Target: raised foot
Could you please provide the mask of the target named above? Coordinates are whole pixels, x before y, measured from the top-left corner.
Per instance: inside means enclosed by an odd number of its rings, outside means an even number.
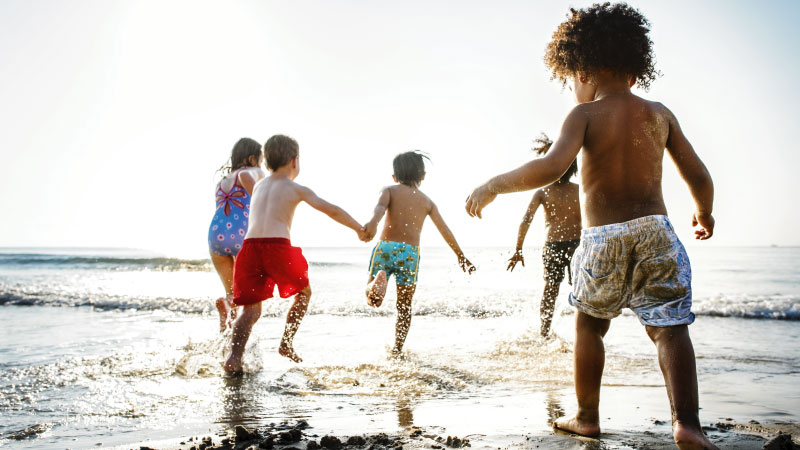
[[[220,325],[220,333],[224,332],[230,324],[230,318],[229,320],[231,310],[228,303],[226,298],[221,297],[216,300],[216,307],[218,311],[219,315]]]
[[[565,418],[557,419],[553,424],[554,428],[572,433],[583,436],[592,437],[596,437],[600,435],[600,427],[598,422],[580,420],[576,417],[571,418]]]
[[[379,307],[382,303],[386,293],[387,285],[387,276],[384,270],[379,270],[374,278],[367,288],[367,304],[374,307]]]
[[[701,430],[688,427],[676,422],[673,428],[673,437],[679,449],[684,450],[719,450],[719,448],[710,442],[707,436]]]
[[[280,346],[278,351],[280,355],[286,357],[295,363],[299,363],[303,361],[294,351],[292,345],[282,342]]]

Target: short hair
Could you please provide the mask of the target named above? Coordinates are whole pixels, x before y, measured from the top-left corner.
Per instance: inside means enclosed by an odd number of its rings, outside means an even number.
[[[541,134],[534,139],[534,145],[531,150],[539,156],[542,156],[546,154],[552,146],[553,142],[543,131]],[[559,181],[566,182],[576,174],[578,169],[577,163],[577,159],[575,159],[566,171],[560,178]]]
[[[299,145],[294,139],[288,136],[278,134],[269,138],[264,145],[264,151],[266,155],[266,160],[267,166],[270,170],[275,171],[287,164],[299,155]]]
[[[655,68],[655,59],[652,42],[649,36],[650,23],[639,11],[625,3],[610,3],[606,2],[582,9],[571,8],[566,21],[558,26],[546,48],[544,59],[546,65],[551,71],[551,76],[565,84],[568,80],[579,72],[586,73],[590,77],[599,70],[607,70],[617,75],[629,76],[635,78],[637,85],[646,91],[650,85],[660,74]]]
[[[398,154],[393,161],[393,167],[394,175],[399,183],[411,186],[415,186],[420,184],[425,173],[424,159],[429,159],[427,155],[418,150],[414,150]]]

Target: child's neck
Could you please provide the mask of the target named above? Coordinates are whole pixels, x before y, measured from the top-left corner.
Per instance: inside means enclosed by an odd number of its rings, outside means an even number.
[[[610,96],[624,94],[630,94],[630,78],[626,76],[622,76],[609,74],[606,73],[595,76],[596,87],[594,99],[597,100]]]

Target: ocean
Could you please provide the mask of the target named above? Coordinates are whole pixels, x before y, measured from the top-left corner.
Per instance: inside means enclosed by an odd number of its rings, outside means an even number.
[[[450,249],[423,247],[411,328],[402,358],[391,358],[395,315],[394,286],[380,309],[369,308],[363,295],[371,247],[305,249],[313,292],[308,313],[295,339],[295,349],[305,362],[295,365],[276,353],[289,300],[268,299],[247,348],[244,378],[225,378],[220,367],[230,342],[229,333],[220,335],[213,303],[224,291],[208,259],[176,259],[143,251],[112,249],[0,249],[0,446],[7,448],[129,448],[141,442],[171,442],[183,436],[224,432],[239,424],[256,427],[285,420],[305,419],[320,433],[352,434],[381,431],[392,433],[417,425],[451,435],[470,436],[475,446],[512,447],[528,438],[548,435],[553,418],[575,412],[571,349],[574,315],[566,300],[569,286],[562,284],[550,340],[538,337],[538,306],[543,286],[540,247],[525,248],[526,267],[504,271],[512,249],[480,248],[465,251],[479,269],[470,276],[461,272]],[[727,419],[742,423],[800,423],[800,247],[726,248],[699,245],[687,247],[692,262],[695,322],[690,328],[697,358],[702,423]],[[606,363],[600,412],[607,446],[623,449],[633,433],[669,433],[669,405],[652,343],[635,317],[628,311],[613,321],[606,339]]]

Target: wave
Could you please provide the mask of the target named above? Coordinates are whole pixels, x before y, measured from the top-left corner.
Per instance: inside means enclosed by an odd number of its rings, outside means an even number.
[[[691,308],[696,315],[719,317],[733,317],[753,319],[767,319],[796,321],[800,320],[800,297],[789,295],[765,295],[761,296],[741,295],[719,295],[714,297],[696,300]]]
[[[204,297],[191,298],[169,297],[141,297],[96,293],[73,292],[40,288],[4,286],[0,285],[0,305],[82,307],[91,307],[102,310],[127,310],[156,311],[161,310],[191,314],[200,314],[214,311],[212,299]],[[767,296],[721,296],[695,300],[692,310],[699,316],[705,316],[773,320],[800,321],[800,296],[777,295]],[[413,313],[418,316],[488,318],[522,314],[532,306],[529,302],[510,299],[486,298],[482,297],[462,298],[456,303],[444,298],[425,298],[420,295]],[[395,313],[393,308],[374,309],[369,307],[359,298],[355,301],[349,297],[345,300],[332,296],[322,294],[310,303],[309,314],[323,314],[339,316],[389,316]],[[285,314],[287,300],[263,302],[263,314],[267,316],[279,316]],[[572,314],[572,308],[561,303],[556,314]]]
[[[124,270],[184,271],[210,271],[214,269],[209,259],[186,259],[162,257],[123,257],[101,256],[86,256],[26,253],[0,254],[0,266],[19,266],[27,268],[42,267],[85,269]],[[313,262],[309,263],[314,267],[325,268],[357,266],[353,263],[331,262]]]

